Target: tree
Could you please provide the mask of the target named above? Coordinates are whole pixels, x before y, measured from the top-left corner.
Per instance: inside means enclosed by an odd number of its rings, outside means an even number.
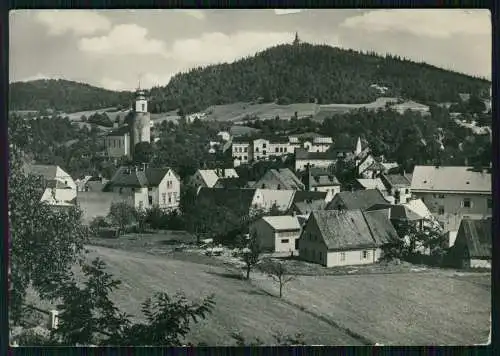
[[[134,153],[133,157],[136,164],[145,163],[150,163],[154,152],[153,151],[152,145],[148,142],[140,142],[135,145],[134,149]]]
[[[250,235],[247,247],[243,249],[242,253],[243,255],[243,260],[245,263],[246,275],[246,279],[249,280],[250,278],[250,273],[253,267],[259,263],[262,250],[256,234],[252,232]]]
[[[295,279],[295,276],[291,275],[287,269],[283,262],[275,261],[268,260],[263,266],[263,270],[279,285],[279,297],[282,298],[282,294],[284,286],[291,281]]]
[[[125,227],[130,224],[133,223],[136,217],[136,213],[134,207],[131,206],[124,202],[120,202],[111,204],[110,210],[108,215],[111,221],[117,225],[118,225],[121,231],[124,231]]]
[[[82,211],[76,207],[65,209],[55,209],[40,200],[45,189],[45,183],[41,177],[25,174],[22,167],[26,157],[17,145],[15,141],[11,141],[9,153],[9,192],[8,196],[9,212],[9,230],[10,234],[9,249],[10,275],[10,298],[9,303],[11,319],[15,322],[20,322],[27,289],[30,285],[43,298],[52,299],[56,297],[61,282],[70,272],[71,267],[78,259],[88,238],[89,230],[81,223]],[[9,135],[13,133],[9,126]]]

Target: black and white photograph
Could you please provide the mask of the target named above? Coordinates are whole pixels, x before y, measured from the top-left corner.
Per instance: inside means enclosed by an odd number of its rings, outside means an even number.
[[[36,346],[430,346],[487,345],[491,344],[492,300],[492,19],[488,9],[299,9],[13,10],[9,12],[8,166],[9,340],[11,347]]]

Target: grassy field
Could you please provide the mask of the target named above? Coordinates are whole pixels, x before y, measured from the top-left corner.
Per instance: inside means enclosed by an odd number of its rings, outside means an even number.
[[[233,345],[230,333],[240,331],[245,338],[258,337],[269,343],[273,342],[272,333],[280,331],[287,334],[302,332],[307,342],[313,344],[360,345],[360,341],[333,326],[327,321],[322,320],[263,292],[255,288],[245,281],[237,278],[225,268],[177,260],[140,253],[131,253],[120,250],[91,246],[91,256],[100,256],[109,265],[109,271],[123,283],[115,298],[118,305],[124,310],[141,319],[140,303],[157,291],[167,291],[171,294],[182,290],[192,301],[215,292],[216,307],[212,315],[207,319],[196,325],[189,336],[191,342],[205,342],[211,345]]]
[[[488,339],[491,304],[491,285],[489,275],[468,274],[458,275],[450,272],[436,273],[425,273],[374,275],[357,275],[310,277],[298,277],[286,287],[284,298],[291,303],[304,305],[307,300],[306,309],[336,321],[341,325],[376,342],[388,345],[464,345],[484,342]],[[256,283],[260,287],[277,294],[277,287],[262,275]]]

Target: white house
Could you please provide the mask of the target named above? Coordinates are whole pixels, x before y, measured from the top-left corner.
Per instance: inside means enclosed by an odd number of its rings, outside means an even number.
[[[353,265],[361,265],[374,263],[382,257],[384,245],[392,243],[399,239],[397,233],[389,219],[386,212],[380,211],[363,212],[359,210],[324,210],[322,211],[313,211],[304,226],[298,244],[300,258],[306,261],[317,263],[327,267]]]
[[[296,252],[298,248],[298,238],[300,237],[301,227],[299,220],[296,216],[265,216],[252,223],[249,228],[250,233],[254,233],[263,249],[268,251],[277,252]]]
[[[404,204],[411,200],[412,195],[411,192],[411,182],[406,176],[397,174],[382,174],[380,178],[384,184],[386,188],[388,193],[391,197],[394,204]]]
[[[181,178],[170,168],[150,168],[144,165],[143,166],[125,167],[120,167],[108,184],[108,189],[123,196],[123,200],[136,208],[143,209],[154,207],[169,210],[175,210],[179,207],[180,197],[180,190]]]
[[[71,176],[61,168],[55,165],[25,165],[25,173],[43,177],[45,184],[45,190],[42,196],[41,200],[46,202],[51,205],[58,206],[69,206],[74,205],[77,194],[77,185]]]
[[[310,191],[321,192],[326,192],[327,194],[326,202],[331,201],[336,194],[340,192],[341,188],[341,184],[340,183],[333,173],[331,173],[328,169],[322,168],[313,168],[307,167],[304,175],[302,180],[305,185],[306,190]]]
[[[465,218],[474,219],[484,219],[492,216],[492,185],[491,174],[484,171],[479,172],[473,171],[470,167],[458,166],[416,166],[412,176],[411,187],[411,191],[414,196],[421,199],[427,206],[432,213],[438,220],[444,229],[444,231],[456,236],[461,220]],[[450,235],[450,241],[455,238]]]

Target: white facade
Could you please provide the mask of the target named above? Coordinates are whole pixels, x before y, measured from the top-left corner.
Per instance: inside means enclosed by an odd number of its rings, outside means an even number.
[[[301,233],[301,228],[296,217],[284,216],[273,216],[259,219],[250,226],[250,232],[255,233],[260,244],[264,250],[275,252],[296,252],[298,249],[298,245],[297,241]]]
[[[76,198],[77,194],[77,186],[75,182],[71,176],[66,172],[58,166],[56,166],[55,173],[55,177],[44,176],[45,179],[50,181],[51,187],[47,187],[44,192],[42,196],[41,201],[43,201],[50,205],[60,206],[73,205],[75,204],[72,201]]]
[[[296,159],[295,164],[295,170],[298,171],[304,171],[309,164],[311,166],[309,167],[318,168],[327,168],[333,164],[334,164],[336,160],[332,159]]]
[[[252,156],[251,147],[250,143],[244,142],[233,142],[232,147],[232,155],[233,159],[238,161],[238,165],[240,164],[244,164],[248,163],[252,161]]]

